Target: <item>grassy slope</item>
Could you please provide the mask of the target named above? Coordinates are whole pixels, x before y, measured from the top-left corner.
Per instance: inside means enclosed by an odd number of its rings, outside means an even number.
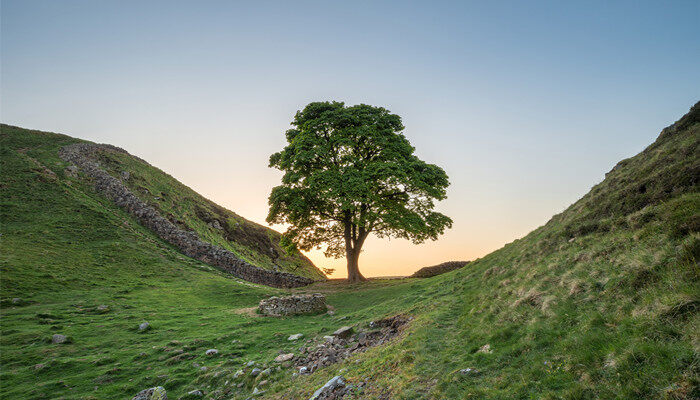
[[[130,189],[145,202],[159,210],[165,216],[185,230],[193,230],[204,240],[230,250],[253,265],[268,269],[276,269],[315,279],[324,279],[324,275],[301,253],[289,254],[284,251],[279,244],[280,233],[247,220],[228,210],[204,198],[169,175],[135,157],[115,152],[99,152],[101,166],[114,176],[120,176],[123,171],[129,172],[130,178],[125,182]],[[59,182],[70,181],[60,172],[62,164],[57,161],[54,152],[64,144],[77,141],[62,135],[27,130],[11,126],[3,125],[3,144],[9,152],[27,147],[30,154],[38,149],[29,147],[40,143],[42,150],[35,158],[41,163],[53,158],[54,164],[47,166],[58,174]],[[209,224],[215,220],[219,222],[222,229],[216,229]]]
[[[416,302],[405,309],[418,317],[405,339],[323,374],[295,382],[294,395],[286,394],[277,398],[300,398],[341,368],[349,368],[343,375],[355,382],[368,378],[375,382],[357,397],[411,399],[499,398],[636,399],[659,398],[682,399],[699,398],[700,348],[700,267],[700,203],[699,178],[700,107],[695,107],[694,122],[688,122],[677,134],[665,135],[642,153],[617,165],[590,193],[539,229],[462,269],[447,274],[393,288]],[[481,371],[477,376],[459,374],[460,369],[471,367]],[[485,344],[491,345],[492,353],[477,352]]]
[[[56,156],[56,148],[77,141],[67,136],[38,132],[18,135],[3,125],[0,147],[2,235],[0,241],[1,298],[0,309],[0,398],[46,399],[69,398],[100,399],[123,398],[144,388],[159,384],[166,387],[172,399],[194,389],[211,390],[219,379],[193,366],[194,361],[204,366],[226,368],[228,378],[249,359],[268,363],[280,350],[293,346],[285,339],[291,333],[328,334],[340,325],[338,318],[350,314],[349,322],[357,322],[365,308],[377,306],[348,292],[330,302],[338,308],[337,318],[326,315],[282,319],[265,319],[249,315],[249,310],[262,298],[285,292],[238,280],[180,254],[84,183],[64,175],[65,164]],[[51,345],[50,338],[55,333],[68,335],[73,342],[65,345]],[[222,355],[217,358],[207,358],[203,353],[209,348],[218,348]],[[252,392],[251,382],[247,382],[237,395],[243,399]],[[147,320],[154,329],[140,334],[135,327]],[[377,298],[391,296],[383,284],[375,284],[383,288]],[[109,312],[101,313],[95,308],[102,304],[109,306]],[[14,305],[10,300],[20,297],[26,304]],[[186,357],[177,358],[175,350],[184,350]]]
[[[3,172],[14,162],[12,179],[2,189],[14,197],[3,202],[3,299],[20,296],[34,302],[22,307],[3,305],[1,398],[120,398],[154,384],[163,384],[174,399],[195,388],[204,389],[209,399],[247,398],[254,382],[237,389],[231,375],[248,359],[269,360],[280,350],[293,350],[296,346],[286,342],[286,334],[302,332],[311,337],[326,334],[342,324],[363,324],[372,319],[404,311],[416,316],[405,336],[388,346],[377,348],[309,376],[290,377],[291,371],[274,372],[265,398],[303,399],[340,370],[353,383],[369,379],[371,383],[353,398],[441,399],[472,398],[697,398],[700,333],[698,271],[700,196],[697,185],[699,124],[659,140],[643,153],[624,162],[584,198],[531,234],[457,271],[424,280],[383,281],[351,286],[323,283],[299,291],[325,291],[338,314],[280,319],[254,318],[234,311],[251,305],[274,290],[241,284],[180,255],[133,223],[121,225],[127,218],[88,190],[80,189],[80,197],[72,194],[78,183],[59,189],[23,156],[3,157]],[[26,153],[50,166],[58,162],[37,143]],[[45,342],[55,331],[73,336],[74,343],[57,347]],[[196,359],[175,361],[165,349],[181,348]],[[151,332],[139,335],[133,328],[145,318],[155,325]],[[214,360],[203,357],[204,350],[216,346],[223,354]],[[94,305],[109,304],[114,310],[101,316],[94,313]],[[480,375],[466,377],[456,371],[467,367],[478,368]],[[194,360],[210,367],[205,373],[192,366]],[[493,348],[490,354],[476,352],[485,343]],[[46,363],[48,367],[35,371],[36,363]]]

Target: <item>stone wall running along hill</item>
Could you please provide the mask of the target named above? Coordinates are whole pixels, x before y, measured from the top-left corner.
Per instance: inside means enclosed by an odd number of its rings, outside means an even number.
[[[74,165],[81,171],[94,180],[95,189],[132,215],[144,226],[156,233],[162,239],[178,248],[186,255],[219,268],[237,277],[247,281],[274,287],[287,288],[305,286],[315,282],[311,279],[285,272],[265,270],[250,264],[240,259],[233,253],[218,246],[202,241],[195,233],[184,231],[159,214],[158,211],[141,200],[135,195],[118,179],[105,172],[94,159],[97,151],[111,151],[129,154],[125,150],[109,145],[100,145],[89,143],[77,143],[62,148],[59,152],[59,156],[65,161]]]

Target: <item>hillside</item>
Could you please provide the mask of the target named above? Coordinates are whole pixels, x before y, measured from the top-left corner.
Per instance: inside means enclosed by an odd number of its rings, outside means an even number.
[[[0,398],[52,399],[57,398],[129,398],[142,389],[158,385],[165,387],[169,398],[248,399],[257,388],[261,399],[306,399],[333,376],[341,373],[353,387],[344,399],[646,399],[650,398],[689,399],[699,398],[700,368],[700,189],[700,103],[641,153],[620,163],[583,198],[533,232],[464,267],[432,278],[377,281],[351,285],[325,281],[290,291],[249,284],[183,255],[81,181],[64,178],[65,164],[58,158],[56,149],[76,139],[45,133],[26,134],[18,143],[2,127],[2,314]],[[390,343],[370,348],[308,374],[293,376],[296,370],[271,361],[281,353],[292,352],[299,356],[344,324],[371,331],[369,322],[396,314],[410,321]],[[288,293],[324,292],[335,314],[265,319],[250,311],[262,297]],[[134,176],[134,192],[144,187],[161,210],[184,212],[161,198],[174,195],[145,178],[142,184]],[[101,162],[114,174],[120,174],[127,164],[118,154]],[[248,361],[262,368],[271,367],[270,376],[252,376]],[[71,343],[56,345],[49,341],[54,333],[68,335]],[[202,223],[182,222],[215,235],[202,217]],[[302,343],[286,340],[295,332],[305,334]],[[152,325],[145,333],[136,328],[145,320]],[[219,349],[216,358],[204,355],[209,348]],[[194,207],[186,209],[188,219],[196,215]],[[139,176],[138,167],[129,167],[128,171]],[[186,394],[201,389],[203,397]]]
[[[280,235],[271,229],[249,221],[201,196],[162,171],[120,149],[109,146],[94,146],[90,154],[101,168],[124,184],[140,200],[157,211],[162,216],[183,231],[192,232],[203,241],[232,252],[238,258],[259,268],[287,272],[314,279],[324,279],[323,275],[302,253],[289,254],[282,249],[279,243]],[[8,157],[21,157],[34,163],[36,168],[41,168],[56,178],[54,182],[58,187],[91,178],[72,169],[71,165],[54,159],[60,148],[80,141],[63,136],[2,125],[3,147]],[[23,203],[20,197],[16,203]]]

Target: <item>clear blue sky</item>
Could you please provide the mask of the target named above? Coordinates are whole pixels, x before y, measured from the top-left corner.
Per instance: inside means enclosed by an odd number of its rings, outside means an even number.
[[[360,263],[367,275],[404,274],[426,264],[481,256],[530,231],[586,193],[620,159],[632,156],[654,140],[661,129],[683,115],[700,97],[700,1],[503,2],[259,1],[1,1],[1,121],[118,145],[144,158],[215,201],[251,219],[263,223],[270,189],[279,182],[280,174],[267,168],[267,157],[284,145],[284,133],[295,111],[313,100],[335,100],[384,106],[403,117],[407,135],[422,158],[445,167],[453,184],[439,209],[453,217],[456,226],[438,242],[415,246],[399,240],[368,242]],[[318,265],[338,267],[342,277],[344,264],[311,254]]]

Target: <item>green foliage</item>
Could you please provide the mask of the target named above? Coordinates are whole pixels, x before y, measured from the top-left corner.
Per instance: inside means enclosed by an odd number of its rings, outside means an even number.
[[[273,188],[269,198],[270,209],[267,221],[273,223],[287,223],[292,225],[285,234],[304,251],[326,244],[326,256],[344,257],[348,250],[359,250],[368,234],[373,233],[380,237],[400,237],[420,243],[428,239],[435,240],[452,222],[448,217],[433,210],[435,201],[444,199],[449,184],[447,175],[440,167],[424,162],[414,155],[414,149],[401,132],[404,128],[399,117],[383,108],[366,105],[345,106],[339,102],[318,102],[310,104],[297,113],[286,135],[288,145],[281,151],[270,156],[270,165],[285,172],[281,185]]]

